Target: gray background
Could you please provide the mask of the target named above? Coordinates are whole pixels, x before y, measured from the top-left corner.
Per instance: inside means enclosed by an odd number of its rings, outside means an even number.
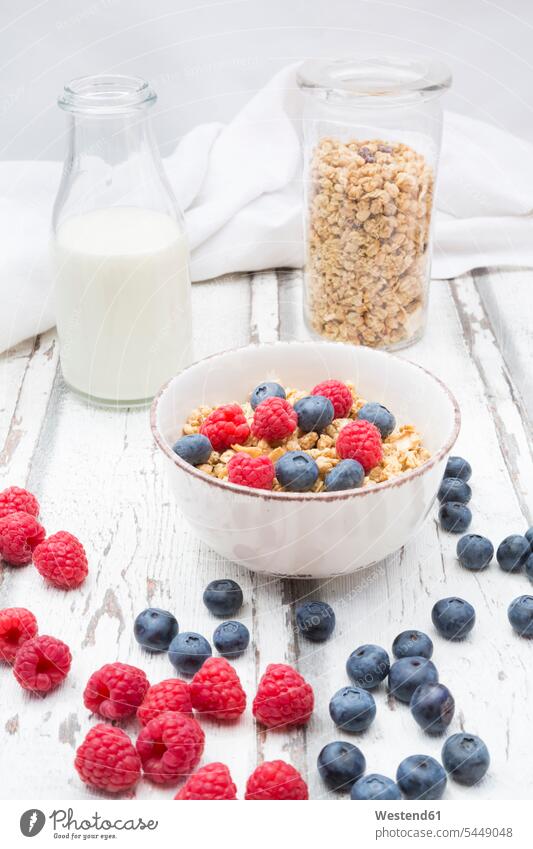
[[[447,97],[447,106],[506,127],[533,140],[531,48],[533,37],[533,3],[529,0],[404,0],[395,3],[382,0],[143,0],[0,0],[0,158],[62,158],[64,123],[54,102],[66,79],[99,71],[142,75],[154,84],[160,97],[155,118],[157,136],[164,152],[170,151],[184,132],[199,121],[228,120],[242,103],[280,67],[301,57],[357,54],[358,49],[399,50],[431,53],[446,61],[454,72],[454,89]]]

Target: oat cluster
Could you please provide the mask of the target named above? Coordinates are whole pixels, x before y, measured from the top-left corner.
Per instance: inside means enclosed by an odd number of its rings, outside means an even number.
[[[429,269],[429,241],[434,179],[432,170],[422,155],[406,145],[378,140],[345,142],[325,136],[316,147],[311,162],[309,207],[308,211],[307,312],[311,328],[328,339],[377,347],[393,347],[416,337],[423,324]]]
[[[325,475],[341,460],[337,457],[335,446],[339,432],[348,421],[353,420],[366,401],[357,395],[353,384],[346,382],[353,396],[353,404],[348,417],[334,419],[321,435],[315,432],[304,433],[299,429],[279,443],[275,447],[251,435],[244,445],[235,445],[222,453],[213,451],[207,463],[196,467],[201,471],[221,479],[226,479],[228,474],[227,463],[236,452],[244,452],[253,457],[267,454],[274,464],[288,451],[303,450],[316,460],[319,471],[319,476],[311,492],[323,491]],[[405,424],[396,427],[392,434],[383,441],[383,460],[364,479],[363,486],[369,486],[389,480],[420,466],[429,459],[430,454],[423,444],[421,435],[413,425]],[[182,435],[199,433],[202,422],[216,407],[201,406],[193,411],[183,427]],[[300,399],[309,395],[308,391],[285,387],[287,400],[293,405]],[[253,410],[248,402],[239,403],[249,424],[253,421]],[[273,487],[273,491],[283,491],[276,478]]]

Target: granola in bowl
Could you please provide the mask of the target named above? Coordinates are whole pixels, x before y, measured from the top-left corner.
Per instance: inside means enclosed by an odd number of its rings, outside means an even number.
[[[316,493],[335,490],[368,487],[393,479],[424,464],[431,456],[414,424],[396,422],[393,415],[384,407],[361,397],[352,383],[329,380],[308,391],[271,382],[257,386],[248,400],[218,407],[201,406],[191,412],[174,447],[176,453],[200,471],[217,479],[273,491],[306,491]],[[295,472],[291,473],[292,461]]]

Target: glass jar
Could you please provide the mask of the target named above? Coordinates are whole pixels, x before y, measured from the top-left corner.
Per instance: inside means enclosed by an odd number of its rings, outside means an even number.
[[[105,75],[77,79],[68,84],[58,102],[69,118],[69,139],[62,178],[53,213],[53,252],[56,312],[62,370],[66,382],[72,389],[98,404],[128,406],[148,403],[162,384],[192,360],[189,253],[182,216],[164,173],[161,158],[152,134],[148,113],[157,96],[148,84],[139,78]]]
[[[431,221],[442,128],[442,113],[439,97],[451,84],[450,74],[443,64],[421,59],[387,57],[356,60],[308,61],[301,66],[297,80],[304,95],[304,200],[306,253],[304,298],[306,322],[311,332],[327,339],[389,349],[404,347],[421,338],[425,326],[431,255]]]

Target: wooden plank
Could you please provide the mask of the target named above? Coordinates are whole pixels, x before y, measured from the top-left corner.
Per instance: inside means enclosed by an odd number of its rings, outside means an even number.
[[[519,409],[525,411],[529,419],[529,432],[533,436],[533,372],[531,365],[533,354],[533,330],[531,302],[533,287],[533,269],[490,269],[475,272],[473,278],[494,337],[508,371],[512,376],[512,381],[516,392],[515,396]]]
[[[58,359],[56,340],[52,330],[34,339],[27,340],[0,356],[0,477],[2,483],[23,485],[27,477],[29,466],[49,399],[55,377]]]
[[[293,583],[264,575],[255,575],[253,579],[254,589],[254,632],[256,636],[255,663],[256,678],[254,692],[261,676],[270,663],[283,663],[298,666],[298,648],[293,617]],[[251,340],[260,343],[270,343],[279,340],[278,280],[275,272],[255,274],[252,281]],[[258,725],[257,732],[258,762],[273,760],[279,758],[290,762],[305,775],[307,771],[306,750],[307,729],[297,728],[287,731],[268,731]]]

